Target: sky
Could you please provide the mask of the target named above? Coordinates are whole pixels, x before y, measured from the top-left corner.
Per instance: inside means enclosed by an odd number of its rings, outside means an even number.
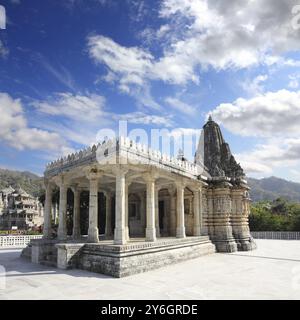
[[[0,14],[0,167],[42,174],[47,162],[97,142],[99,137],[99,130],[109,128],[117,131],[119,121],[127,121],[129,131],[135,129],[165,129],[197,135],[210,114],[220,125],[226,141],[230,144],[231,150],[246,172],[248,176],[260,178],[273,175],[300,183],[300,0],[294,0],[146,0],[0,0],[0,6],[5,9],[6,15]]]

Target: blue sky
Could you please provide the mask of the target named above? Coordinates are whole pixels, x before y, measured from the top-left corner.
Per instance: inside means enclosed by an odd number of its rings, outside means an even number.
[[[243,1],[167,0],[156,1],[130,0],[5,0],[0,0],[0,4],[6,8],[6,29],[0,29],[0,150],[0,167],[42,173],[46,163],[58,157],[95,142],[98,130],[105,128],[117,128],[118,120],[127,120],[129,129],[140,128],[148,131],[153,128],[165,128],[195,133],[202,127],[209,113],[221,125],[224,136],[249,176],[262,177],[273,175],[300,182],[300,87],[300,33],[297,0],[247,0]]]

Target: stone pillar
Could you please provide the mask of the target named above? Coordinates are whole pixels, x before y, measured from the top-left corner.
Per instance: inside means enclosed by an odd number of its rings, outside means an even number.
[[[200,215],[200,203],[199,199],[200,195],[200,189],[195,189],[194,192],[193,198],[194,216],[194,224],[193,235],[196,236],[200,236],[201,234]]]
[[[156,236],[158,237],[162,236],[160,234],[159,215],[159,189],[157,186],[155,189],[155,224],[156,232]]]
[[[112,224],[111,217],[112,219],[111,213],[112,215],[111,204],[112,200],[111,193],[109,192],[107,192],[105,196],[106,198],[106,218],[105,231],[105,235],[106,237],[110,237],[112,234]]]
[[[64,181],[63,182],[63,178],[61,178],[61,180],[59,184],[60,189],[59,204],[59,218],[58,235],[58,239],[61,241],[65,241],[67,238],[67,226],[66,222],[67,216],[67,192],[68,188]]]
[[[95,172],[91,172],[88,177],[90,182],[89,199],[89,219],[88,238],[88,242],[92,243],[96,243],[99,242],[98,218],[98,181],[99,175]]]
[[[176,237],[179,238],[184,238],[186,237],[185,228],[185,224],[184,205],[184,189],[185,187],[183,183],[178,183],[176,184],[177,190],[177,220]]]
[[[155,179],[151,177],[148,177],[146,181],[147,197],[147,204],[146,225],[146,241],[156,241],[155,217]]]
[[[217,187],[213,188],[212,191],[213,198],[211,199],[213,206],[213,215],[210,219],[211,226],[209,230],[211,239],[216,246],[217,252],[232,252],[237,251],[237,245],[233,236],[231,222],[231,207],[230,186],[226,187],[220,186],[219,188]],[[211,229],[213,231],[211,234]]]
[[[125,185],[125,229],[126,239],[128,242],[130,238],[129,233],[129,187],[131,183],[132,182],[126,182]]]
[[[125,227],[126,205],[126,192],[125,179],[126,171],[122,170],[121,168],[117,168],[115,171],[116,175],[116,206],[115,213],[116,217],[115,220],[114,243],[120,245],[126,244],[126,232]]]
[[[45,181],[45,186],[46,190],[45,201],[44,220],[43,238],[46,239],[50,239],[51,237],[51,221],[52,216],[51,212],[52,204],[52,186],[50,182],[49,181]]]
[[[250,233],[248,218],[250,211],[249,204],[250,200],[247,196],[247,192],[242,188],[236,188],[232,190],[232,204],[231,223],[232,227],[233,235],[237,244],[238,251],[247,251],[255,249],[256,245]]]
[[[207,220],[207,201],[206,192],[206,188],[201,187],[199,194],[199,201],[200,217],[201,235],[208,235]]]
[[[146,193],[142,192],[140,194],[140,201],[141,199],[140,206],[140,210],[141,226],[142,228],[146,228],[146,207],[145,194]]]
[[[176,200],[176,191],[174,190],[169,190],[170,198],[170,235],[172,236],[176,236]]]
[[[81,235],[80,226],[80,191],[77,186],[72,188],[72,190],[74,195],[74,199],[73,218],[73,239],[75,240],[80,239]]]

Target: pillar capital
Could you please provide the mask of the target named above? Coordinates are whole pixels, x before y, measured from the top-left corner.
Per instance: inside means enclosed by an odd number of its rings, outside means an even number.
[[[44,178],[44,185],[45,189],[51,190],[52,191],[54,189],[55,185],[50,179]]]
[[[152,183],[156,181],[157,177],[157,175],[150,173],[146,173],[142,175],[142,177],[146,183]]]
[[[112,169],[112,173],[116,175],[117,176],[125,176],[128,172],[129,170],[126,168],[120,165],[116,165],[118,166],[114,166]]]
[[[99,179],[103,175],[103,171],[98,170],[97,168],[90,168],[86,170],[85,169],[85,174],[88,180],[95,180]]]
[[[61,174],[57,176],[53,179],[56,185],[61,188],[62,187],[68,187],[70,186],[70,182],[69,179],[67,179],[65,175]]]

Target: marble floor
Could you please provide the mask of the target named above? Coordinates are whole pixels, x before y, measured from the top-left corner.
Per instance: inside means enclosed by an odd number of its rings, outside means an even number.
[[[11,299],[160,299],[300,299],[300,241],[270,240],[256,240],[259,249],[251,252],[240,252],[228,254],[214,254],[191,260],[145,273],[119,279],[79,270],[70,270],[64,271],[49,267],[33,264],[19,257],[21,249],[0,249],[0,300]]]

